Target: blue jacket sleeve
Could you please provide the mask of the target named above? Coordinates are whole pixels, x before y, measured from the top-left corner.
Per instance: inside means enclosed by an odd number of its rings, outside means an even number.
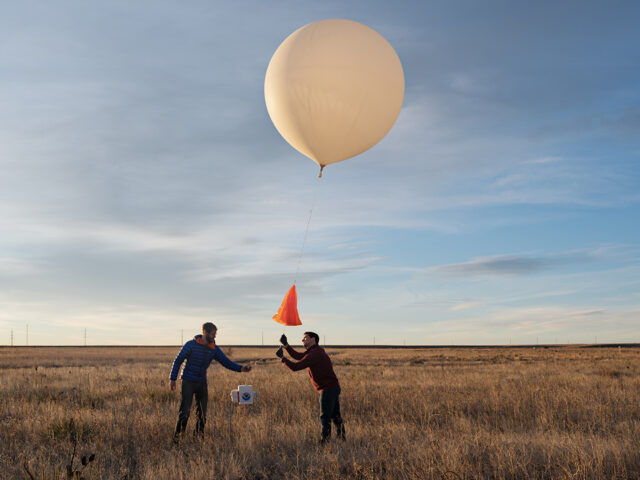
[[[241,372],[242,366],[232,361],[224,354],[220,348],[216,346],[216,349],[214,358],[222,365],[226,368],[237,372]]]
[[[186,359],[190,352],[190,347],[187,342],[182,348],[174,360],[170,376],[170,380],[175,381],[178,375],[180,367],[184,360]]]

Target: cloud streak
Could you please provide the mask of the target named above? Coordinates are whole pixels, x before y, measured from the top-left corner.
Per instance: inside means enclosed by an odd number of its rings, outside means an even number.
[[[460,277],[492,275],[504,276],[529,275],[567,265],[589,263],[596,260],[593,252],[568,252],[563,254],[542,256],[532,256],[498,255],[486,257],[479,257],[467,262],[443,265],[432,267],[429,271],[449,276],[456,276]]]

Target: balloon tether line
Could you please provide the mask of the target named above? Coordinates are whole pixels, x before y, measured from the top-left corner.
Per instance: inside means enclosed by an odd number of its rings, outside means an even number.
[[[303,241],[299,256],[298,263],[294,280],[293,284],[296,285],[297,279],[299,273],[305,247],[309,230],[310,223],[313,211],[316,201],[320,183],[318,181],[314,194],[311,209],[310,209]],[[322,177],[320,174],[318,178]],[[320,170],[322,171],[323,166]]]

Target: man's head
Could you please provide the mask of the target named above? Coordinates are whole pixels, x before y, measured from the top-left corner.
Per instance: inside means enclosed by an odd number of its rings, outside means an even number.
[[[208,343],[213,343],[215,339],[217,331],[217,327],[212,323],[211,322],[207,322],[202,325],[202,329],[203,339]]]
[[[302,343],[305,348],[308,349],[318,344],[319,340],[319,335],[313,332],[305,332],[302,339]]]

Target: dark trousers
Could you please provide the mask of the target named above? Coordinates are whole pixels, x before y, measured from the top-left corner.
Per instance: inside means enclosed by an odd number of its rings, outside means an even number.
[[[195,394],[196,402],[196,414],[197,416],[195,430],[196,434],[203,434],[206,421],[206,417],[208,397],[208,390],[206,382],[197,382],[182,379],[182,396],[179,413],[179,417],[174,434],[178,435],[185,431],[190,412],[193,397]]]
[[[340,405],[339,398],[341,391],[339,385],[337,388],[322,391],[320,394],[321,420],[322,424],[322,438],[325,439],[329,437],[331,433],[331,422],[335,423],[338,436],[344,437],[344,431],[343,422],[340,411]]]

